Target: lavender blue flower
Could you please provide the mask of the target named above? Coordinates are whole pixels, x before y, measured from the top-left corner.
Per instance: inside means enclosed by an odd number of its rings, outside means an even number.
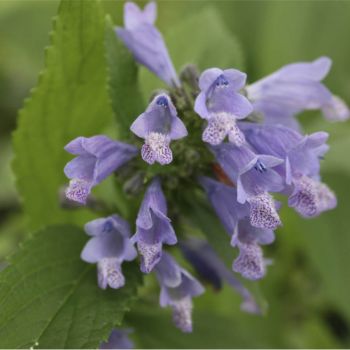
[[[198,281],[185,270],[181,268],[169,254],[163,253],[162,258],[155,268],[158,280],[161,287],[160,298],[160,306],[162,307],[171,306],[173,310],[173,320],[176,326],[184,332],[192,332],[192,297],[197,296],[203,293],[204,289]]]
[[[125,28],[116,27],[116,33],[132,53],[136,61],[145,66],[156,75],[170,86],[175,87],[180,86],[180,83],[164,42],[162,35],[154,25],[157,14],[156,2],[151,2],[146,5],[143,11],[133,2],[126,2],[124,8],[124,24]]]
[[[240,294],[243,300],[241,306],[241,310],[251,313],[260,314],[261,310],[249,291],[234,275],[225,265],[224,263],[214,251],[210,245],[205,241],[194,238],[191,238],[181,243],[181,249],[186,259],[191,263],[202,278],[212,283],[216,289],[221,289],[222,281],[224,281]]]
[[[232,267],[234,271],[241,274],[245,278],[252,280],[256,280],[260,279],[265,276],[266,270],[266,265],[261,247],[255,242],[243,243],[238,240],[237,245],[239,249],[239,256],[235,260]]]
[[[132,237],[132,241],[137,243],[138,250],[141,255],[141,271],[148,274],[159,262],[162,256],[162,244],[174,245],[178,242],[170,220],[167,216],[167,209],[166,200],[161,188],[160,180],[156,178],[147,189],[137,217],[136,224],[137,229],[135,235]]]
[[[207,142],[213,145],[219,145],[228,135],[229,141],[239,146],[243,145],[245,141],[243,135],[236,124],[236,120],[245,118],[254,110],[249,101],[242,95],[238,91],[244,87],[246,80],[246,74],[234,69],[222,70],[218,68],[212,68],[204,71],[201,75],[199,81],[200,93],[196,99],[194,109],[202,118],[208,120],[208,125],[204,131],[202,137],[203,141]]]
[[[327,119],[336,121],[349,119],[350,111],[344,102],[338,97],[333,95],[321,82],[329,72],[332,61],[327,57],[321,57],[313,61],[290,64],[285,66],[268,76],[246,87],[248,98],[252,101],[255,111],[262,113],[265,117],[265,122],[273,124],[279,123],[293,128],[298,129],[298,124],[293,117],[297,114],[304,110],[310,110],[321,109]]]
[[[171,140],[177,140],[187,136],[187,131],[185,126],[181,120],[177,115],[177,112],[169,96],[163,93],[156,96],[149,105],[145,112],[140,115],[133,123],[130,128],[133,133],[139,137],[144,139],[145,141],[141,151],[142,158],[148,163],[151,164],[157,162],[163,165],[171,163],[172,159],[173,159],[172,152],[169,146]]]
[[[97,263],[98,277],[98,283],[100,288],[104,289],[108,286],[115,289],[123,287],[125,283],[125,279],[121,267],[123,261],[130,261],[136,258],[137,254],[136,250],[130,240],[130,229],[127,222],[117,215],[113,215],[108,217],[98,219],[88,222],[85,226],[85,230],[88,235],[92,237],[85,246],[81,254],[81,259],[89,263]]]
[[[111,334],[107,342],[105,342],[101,343],[100,348],[101,349],[132,349],[135,347],[134,346],[133,342],[129,339],[129,334],[133,332],[132,331],[131,329],[114,329],[111,333]]]
[[[284,191],[289,197],[288,204],[304,217],[314,217],[327,210],[333,209],[337,203],[335,195],[328,187],[320,181],[320,160],[328,149],[326,142],[328,138],[328,134],[324,132],[317,132],[310,135],[303,136],[298,132],[282,126],[247,124],[242,127],[249,143],[259,152],[263,152],[284,159],[284,166],[275,169],[285,178],[286,187]]]
[[[261,249],[259,245],[271,244],[275,238],[273,231],[270,227],[258,227],[252,226],[257,223],[252,219],[252,210],[247,203],[243,204],[237,203],[237,193],[236,189],[209,178],[202,177],[200,181],[206,192],[210,202],[231,238],[231,245],[239,248],[240,254],[233,264],[233,271],[241,273],[243,277],[250,279],[260,279],[265,275],[266,269],[266,264]],[[266,215],[266,211],[259,215]],[[276,220],[274,217],[268,221]],[[269,220],[265,219],[265,223]]]
[[[234,261],[232,267],[235,272],[239,273],[244,277],[251,280],[257,280],[263,278],[266,273],[266,266],[270,262],[263,257],[262,245],[270,244],[276,239],[273,230],[254,227],[247,218],[244,218],[239,221],[235,232],[232,236],[231,243],[232,247],[238,247],[239,251],[239,255]]]
[[[65,146],[65,150],[70,153],[78,156],[66,164],[64,169],[65,175],[70,179],[70,184],[66,191],[66,195],[68,199],[84,204],[93,187],[98,184],[124,164],[133,158],[137,153],[137,148],[131,145],[125,143],[114,141],[102,135],[87,138],[81,137],[76,138]]]
[[[259,155],[255,153],[247,146],[237,147],[231,144],[227,143],[212,148],[218,162],[233,183],[235,183],[237,188],[237,202],[243,204],[248,202],[250,206],[250,221],[253,226],[261,228],[274,229],[281,224],[276,208],[275,203],[269,192],[278,192],[283,190],[284,184],[282,178],[273,168],[282,163],[283,159],[268,155]]]
[[[293,180],[294,188],[288,199],[289,206],[294,208],[299,214],[305,217],[313,217],[317,216],[323,212],[329,210],[334,209],[337,205],[337,201],[336,197],[334,193],[327,185],[312,178],[306,176],[302,176]]]
[[[235,188],[222,183],[207,177],[202,176],[198,179],[200,183],[206,192],[208,199],[225,229],[227,233],[231,236],[234,232],[240,218],[244,217],[245,215],[249,215],[249,206],[247,203],[241,204],[237,202],[237,192]]]
[[[343,100],[338,96],[333,95],[331,100],[323,105],[322,107],[322,111],[325,118],[330,121],[344,121],[349,119],[350,117],[350,110],[349,108]]]

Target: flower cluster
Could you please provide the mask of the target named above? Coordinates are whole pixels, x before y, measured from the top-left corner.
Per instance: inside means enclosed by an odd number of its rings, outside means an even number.
[[[122,267],[123,262],[133,260],[140,254],[141,271],[146,274],[155,273],[160,286],[160,305],[172,307],[174,324],[184,332],[192,331],[192,299],[205,291],[199,281],[177,263],[170,253],[171,247],[179,243],[183,255],[192,265],[198,277],[219,289],[225,281],[242,296],[242,310],[254,313],[261,312],[254,299],[234,273],[251,280],[261,279],[266,273],[269,260],[264,258],[262,246],[273,243],[275,236],[274,231],[282,224],[279,212],[281,204],[274,199],[273,192],[288,196],[288,205],[304,217],[313,217],[336,206],[336,197],[330,188],[320,179],[320,160],[328,149],[326,142],[329,134],[322,132],[304,135],[296,118],[299,113],[306,110],[321,110],[328,120],[345,120],[349,118],[350,111],[340,98],[333,95],[321,82],[330,69],[331,60],[325,56],[311,62],[290,64],[253,84],[246,85],[246,74],[235,69],[209,68],[197,76],[193,66],[186,67],[184,72],[193,77],[191,84],[183,78],[186,74],[178,76],[171,61],[162,36],[154,25],[156,17],[156,5],[152,1],[142,10],[133,3],[126,3],[124,10],[124,28],[116,28],[116,35],[132,53],[136,61],[145,66],[169,86],[169,90],[154,95],[144,113],[137,117],[130,127],[132,133],[143,140],[143,145],[118,142],[103,136],[79,137],[68,144],[65,149],[76,157],[65,166],[65,173],[71,181],[65,193],[68,199],[85,205],[93,187],[110,175],[132,163],[132,169],[139,180],[132,193],[136,198],[144,190],[144,195],[137,217],[133,236],[128,223],[117,214],[86,223],[85,230],[91,237],[80,255],[85,262],[97,264],[98,283],[101,288],[122,288],[125,283]],[[183,197],[195,199],[199,192],[205,195],[229,236],[228,242],[239,250],[230,270],[205,240],[176,234],[173,223],[177,224],[182,209],[175,201]],[[170,202],[169,215],[165,192]],[[201,126],[199,117],[207,122]]]

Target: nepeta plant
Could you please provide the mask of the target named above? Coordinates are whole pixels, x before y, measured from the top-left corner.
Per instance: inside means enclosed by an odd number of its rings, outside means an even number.
[[[173,308],[174,324],[184,332],[192,332],[192,298],[202,294],[204,289],[198,280],[176,262],[171,253],[178,242],[185,258],[190,262],[200,277],[218,287],[225,281],[243,297],[242,310],[254,313],[261,312],[254,298],[232,272],[237,272],[246,279],[257,280],[265,277],[269,261],[263,257],[262,246],[274,242],[274,232],[282,223],[279,212],[281,204],[274,199],[273,192],[288,196],[288,205],[304,217],[314,217],[337,206],[335,194],[320,179],[320,161],[328,149],[326,142],[329,135],[323,131],[304,136],[296,116],[304,110],[321,110],[328,120],[344,120],[349,118],[350,111],[339,97],[333,95],[321,82],[330,70],[331,60],[325,56],[311,62],[290,64],[253,84],[246,85],[246,74],[236,69],[210,68],[199,74],[193,65],[186,66],[178,77],[170,58],[162,36],[154,25],[156,17],[156,4],[151,2],[142,10],[133,3],[126,3],[124,9],[124,28],[117,28],[116,33],[133,55],[136,61],[146,67],[168,85],[168,90],[155,92],[146,110],[131,123],[128,143],[113,141],[102,135],[89,138],[79,137],[68,144],[65,149],[76,156],[65,168],[65,173],[71,182],[65,193],[68,199],[85,204],[92,188],[114,172],[134,201],[143,197],[135,222],[130,222],[133,235],[127,222],[117,214],[86,223],[85,232],[92,237],[83,250],[81,257],[84,261],[97,264],[98,283],[101,288],[123,288],[125,280],[122,270],[123,261],[136,259],[135,243],[140,257],[140,269],[145,274],[155,273],[160,286],[160,306]],[[230,271],[206,241],[186,236],[186,232],[176,230],[181,216],[181,201],[195,201],[199,195],[205,195],[230,237],[232,247],[239,251]],[[119,168],[131,175],[131,180],[118,174]],[[115,330],[110,341],[114,342],[119,336]]]
[[[331,59],[322,57],[314,61],[288,65],[255,83],[242,70],[243,58],[237,41],[226,28],[218,10],[237,8],[232,4],[208,6],[171,26],[165,40],[155,26],[156,4],[151,2],[142,9],[132,3],[125,3],[123,28],[115,27],[108,13],[117,9],[97,0],[62,0],[55,20],[42,74],[19,116],[18,129],[14,135],[14,169],[19,194],[23,200],[23,214],[15,214],[15,227],[1,225],[9,237],[25,215],[26,231],[32,232],[6,261],[0,261],[0,348],[121,348],[142,347],[225,347],[268,344],[294,346],[289,340],[303,328],[295,324],[294,314],[300,313],[305,330],[309,332],[310,308],[305,307],[311,296],[304,281],[309,268],[320,264],[318,273],[307,281],[313,283],[328,270],[333,291],[342,286],[343,278],[333,279],[334,265],[324,271],[321,267],[339,258],[336,254],[346,253],[346,240],[333,240],[330,252],[321,225],[331,228],[343,209],[311,223],[311,234],[320,234],[321,239],[303,238],[301,223],[337,206],[336,196],[320,176],[320,165],[328,148],[328,134],[321,131],[306,135],[297,119],[303,111],[314,110],[332,122],[349,119],[349,109],[343,101],[328,90],[323,81],[330,69]],[[302,255],[312,249],[301,269],[290,261],[299,261],[299,248]],[[294,230],[301,244],[292,237],[278,237],[279,245],[271,246],[276,237]],[[288,297],[278,298],[282,283],[290,283]],[[274,309],[264,318],[258,317],[266,312],[265,293]],[[330,300],[322,290],[319,313],[325,315],[323,304]],[[298,299],[290,314],[286,310],[296,294]],[[180,5],[172,16],[188,10]],[[334,157],[326,162],[334,171]],[[308,295],[299,303],[299,291]],[[286,341],[274,336],[286,332]],[[346,296],[343,292],[341,301],[346,304]],[[1,234],[1,252],[5,243]],[[238,308],[253,315],[245,316]],[[252,29],[257,27],[252,16]],[[185,64],[178,72],[178,64]]]

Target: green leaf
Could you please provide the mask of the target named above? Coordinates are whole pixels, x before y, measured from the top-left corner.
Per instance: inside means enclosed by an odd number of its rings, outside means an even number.
[[[17,188],[23,200],[24,211],[28,215],[31,228],[35,229],[48,224],[77,221],[85,213],[83,221],[86,221],[86,209],[67,213],[60,208],[58,197],[59,187],[68,182],[63,173],[64,164],[71,158],[63,148],[69,141],[78,136],[89,136],[100,133],[112,119],[112,112],[108,100],[104,51],[105,22],[103,13],[98,2],[94,0],[86,1],[82,0],[76,1],[63,0],[59,8],[57,17],[54,22],[54,30],[51,36],[51,45],[46,51],[46,61],[45,68],[39,78],[38,84],[25,104],[19,115],[18,128],[14,135],[15,159],[13,165],[17,180]]]
[[[135,299],[137,286],[139,282],[138,268],[133,264],[123,264],[123,271],[126,277],[127,283],[124,287],[118,290],[109,289],[105,290],[98,288],[96,278],[96,267],[80,260],[80,253],[87,239],[83,231],[73,226],[62,225],[50,227],[35,234],[10,261],[10,266],[0,273],[0,348],[27,348],[37,343],[39,348],[97,348],[101,341],[107,339],[112,328],[121,324],[124,313],[129,310],[131,302]]]
[[[243,69],[243,56],[241,48],[237,40],[224,25],[221,17],[217,10],[211,6],[207,6],[196,13],[184,19],[179,17],[178,24],[170,28],[165,33],[164,38],[169,51],[170,56],[177,70],[181,69],[185,65],[189,63],[195,64],[201,71],[207,68],[214,67],[227,68],[234,67],[238,69]],[[144,93],[149,94],[153,90],[164,86],[153,74],[145,70],[141,70],[141,82]],[[211,26],[207,31],[206,26]]]
[[[115,28],[110,18],[108,15],[106,30],[106,52],[109,74],[109,91],[113,109],[115,114],[118,127],[118,136],[123,139],[129,139],[131,134],[130,130],[130,126],[134,119],[143,111],[144,107],[143,100],[138,83],[138,68],[132,55],[122,42],[116,37]]]

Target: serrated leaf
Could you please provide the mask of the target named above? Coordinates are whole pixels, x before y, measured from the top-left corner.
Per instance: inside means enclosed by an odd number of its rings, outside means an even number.
[[[184,19],[179,19],[178,24],[168,29],[164,34],[165,42],[169,50],[170,56],[175,66],[178,71],[185,65],[189,63],[195,64],[201,71],[207,68],[215,67],[243,69],[243,54],[239,43],[236,39],[225,26],[221,17],[217,10],[213,6],[208,6]],[[145,69],[141,71],[141,78],[142,90],[145,92],[146,96],[153,90],[164,86],[160,81]],[[206,25],[211,27],[206,31]]]
[[[138,68],[132,55],[125,46],[118,38],[115,32],[115,28],[109,15],[106,22],[106,53],[109,75],[109,92],[113,110],[115,114],[118,127],[118,136],[122,139],[129,139],[131,134],[130,126],[135,118],[143,111],[144,107],[143,100],[138,83]]]
[[[14,255],[10,261],[10,266],[0,273],[0,348],[27,348],[38,343],[35,347],[44,348],[97,348],[102,340],[107,339],[112,328],[121,323],[125,312],[129,309],[131,302],[135,299],[139,276],[138,268],[133,264],[123,264],[123,269],[127,282],[125,286],[118,290],[109,289],[105,290],[98,288],[96,278],[96,267],[80,260],[80,253],[86,241],[87,237],[81,229],[66,225],[50,227],[37,233],[25,243],[21,250]]]
[[[77,136],[90,136],[98,133],[111,121],[112,113],[108,99],[106,77],[106,66],[104,54],[104,42],[105,26],[104,15],[98,1],[92,0],[86,1],[82,0],[76,1],[63,0],[60,5],[51,37],[51,45],[46,51],[46,61],[45,68],[40,76],[38,84],[25,104],[19,115],[18,128],[14,135],[15,160],[13,166],[17,181],[17,188],[23,200],[24,210],[29,218],[30,227],[35,229],[48,224],[67,222],[72,222],[76,216],[81,217],[83,211],[78,211],[67,213],[60,208],[58,197],[59,187],[68,182],[63,173],[63,168],[69,157],[62,147]]]

